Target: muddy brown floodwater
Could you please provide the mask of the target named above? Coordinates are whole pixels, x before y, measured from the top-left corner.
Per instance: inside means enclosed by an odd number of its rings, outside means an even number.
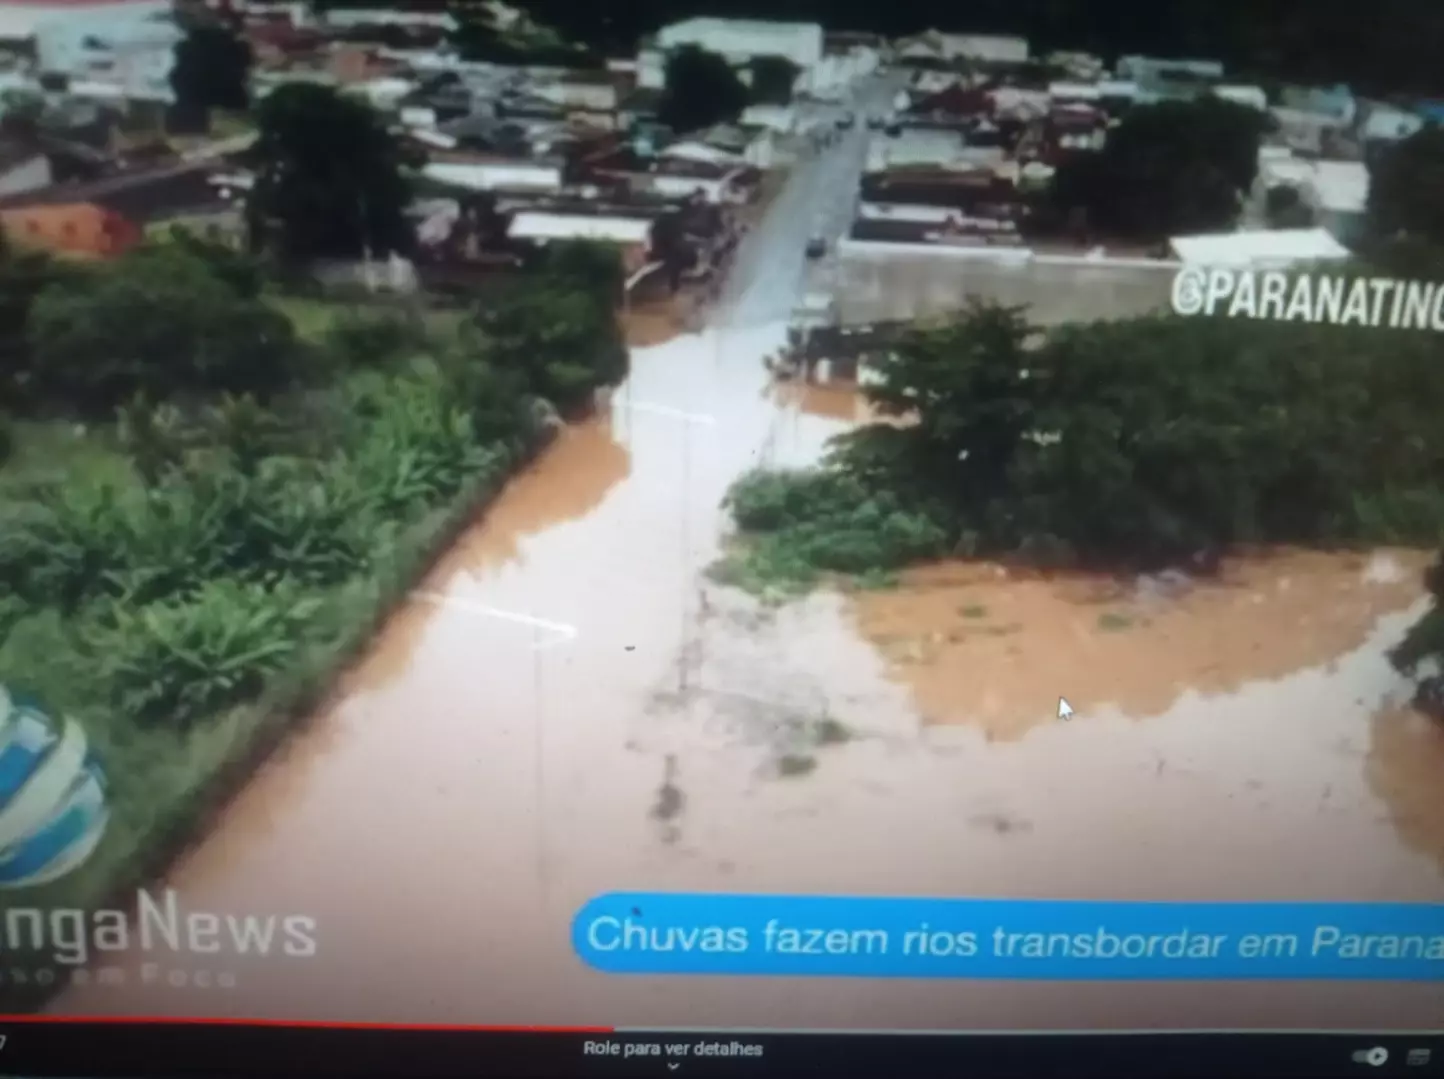
[[[1083,898],[1444,900],[1444,816],[1438,796],[1444,737],[1397,706],[1403,688],[1383,656],[1420,608],[1417,555],[1394,551],[1367,558],[1286,553],[1233,563],[1218,585],[1002,578],[993,567],[951,565],[918,570],[894,593],[848,597],[829,591],[774,611],[705,581],[727,525],[718,504],[730,481],[752,465],[807,463],[859,414],[833,393],[769,393],[759,359],[782,342],[782,327],[687,336],[635,352],[634,372],[605,417],[567,432],[451,551],[343,684],[337,698],[263,768],[165,882],[191,911],[312,916],[318,925],[316,956],[168,957],[169,973],[132,974],[122,986],[73,987],[53,1004],[58,1012],[451,1022],[852,1027],[1435,1027],[1444,997],[1433,985],[1002,984],[613,977],[588,969],[571,953],[570,920],[586,899],[616,889]],[[233,988],[196,989],[197,966],[231,972]],[[1079,709],[1070,723],[1048,720],[1062,694]],[[136,973],[149,956],[116,961]]]

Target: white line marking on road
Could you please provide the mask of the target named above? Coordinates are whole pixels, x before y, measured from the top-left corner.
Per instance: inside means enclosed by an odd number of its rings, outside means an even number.
[[[411,593],[412,598],[421,601],[515,623],[546,631],[557,636],[551,641],[537,643],[534,647],[537,652],[576,639],[578,632],[575,627],[525,614],[496,608],[460,597],[423,590],[416,590]]]
[[[615,402],[620,408],[640,411],[682,420],[686,422],[707,425],[716,425],[716,418],[709,415],[690,413],[664,405],[646,402]]]

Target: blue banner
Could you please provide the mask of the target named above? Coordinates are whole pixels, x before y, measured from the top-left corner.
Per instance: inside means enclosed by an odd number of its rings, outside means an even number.
[[[575,952],[590,966],[609,973],[632,974],[1056,980],[1435,980],[1444,978],[1444,904],[1127,902],[833,897],[705,894],[611,893],[591,900],[577,914],[571,931]]]

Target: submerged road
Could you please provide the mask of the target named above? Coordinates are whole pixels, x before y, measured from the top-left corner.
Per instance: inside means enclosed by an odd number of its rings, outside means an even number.
[[[976,727],[931,730],[830,594],[771,613],[706,579],[727,524],[720,503],[732,481],[755,465],[808,463],[845,424],[784,401],[769,388],[760,358],[783,342],[786,318],[805,289],[807,238],[842,233],[866,146],[862,127],[798,167],[742,251],[714,327],[635,354],[609,416],[570,429],[449,552],[321,711],[264,767],[154,892],[173,889],[183,910],[259,920],[300,916],[314,921],[314,954],[287,952],[283,935],[207,954],[136,949],[107,958],[118,979],[66,991],[52,1008],[70,1014],[229,1016],[361,1021],[797,1027],[1430,1026],[1444,1004],[1436,987],[1246,987],[1056,985],[610,977],[584,967],[570,948],[571,918],[590,897],[613,890],[1166,898],[1444,898],[1438,866],[1400,844],[1366,778],[1367,716],[1358,705],[1397,686],[1377,644],[1335,667],[1217,699],[1187,695],[1147,724],[1117,716],[1043,729],[1016,743],[995,745]],[[799,724],[827,714],[854,735],[844,746],[797,746]],[[779,760],[802,753],[815,757],[810,775],[779,779]],[[1036,683],[1049,708],[1060,691],[1040,669]],[[1318,790],[1328,787],[1329,817],[1317,817]],[[1160,757],[1179,766],[1161,779]]]

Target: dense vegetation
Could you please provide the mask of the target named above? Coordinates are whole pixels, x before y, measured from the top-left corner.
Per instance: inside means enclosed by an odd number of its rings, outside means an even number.
[[[867,391],[875,407],[907,423],[869,426],[840,440],[822,470],[798,474],[753,474],[733,489],[731,500],[740,528],[757,539],[735,554],[722,572],[796,584],[821,570],[879,574],[939,551],[1024,558],[1049,564],[1137,567],[1210,559],[1229,545],[1259,543],[1344,544],[1378,543],[1437,544],[1444,528],[1444,374],[1437,342],[1428,333],[1246,320],[1150,317],[1037,331],[1018,309],[979,305],[948,323],[906,332],[876,364],[881,381]]]
[[[316,258],[354,258],[410,251],[415,231],[405,215],[412,198],[410,170],[421,165],[421,156],[394,137],[383,117],[366,102],[319,84],[295,83],[278,88],[261,100],[254,113],[259,137],[250,152],[257,179],[246,201],[253,245],[297,265]]]
[[[686,46],[670,52],[666,64],[664,89],[658,112],[658,121],[679,133],[695,132],[719,123],[734,121],[749,103],[749,91],[726,58],[716,53],[694,46]]]
[[[1135,107],[1127,112],[1100,151],[1073,155],[1062,162],[1049,195],[1050,209],[1084,217],[1089,226],[1134,239],[1156,241],[1172,236],[1229,229],[1235,223],[1244,193],[1250,189],[1257,173],[1258,149],[1268,121],[1256,109],[1207,96],[1195,101],[1172,101]]]
[[[553,389],[572,395],[620,375],[623,364],[606,283],[621,271],[594,250],[558,247],[526,279],[548,301],[500,323],[485,303],[472,319],[378,306],[356,309],[254,293],[239,256],[207,253],[192,241],[137,251],[109,264],[60,270],[37,256],[0,255],[0,316],[6,319],[5,417],[0,432],[0,682],[82,721],[110,776],[113,820],[100,850],[83,869],[44,889],[46,898],[69,907],[95,903],[123,883],[139,881],[182,840],[226,769],[240,767],[319,695],[452,529],[465,522],[540,440],[537,395]]]
[[[1433,670],[1427,673],[1419,686],[1417,705],[1444,721],[1444,550],[1440,557],[1426,574],[1426,583],[1432,598],[1432,606],[1391,653],[1391,660],[1400,671],[1409,676],[1424,674],[1425,665],[1432,665]]]

